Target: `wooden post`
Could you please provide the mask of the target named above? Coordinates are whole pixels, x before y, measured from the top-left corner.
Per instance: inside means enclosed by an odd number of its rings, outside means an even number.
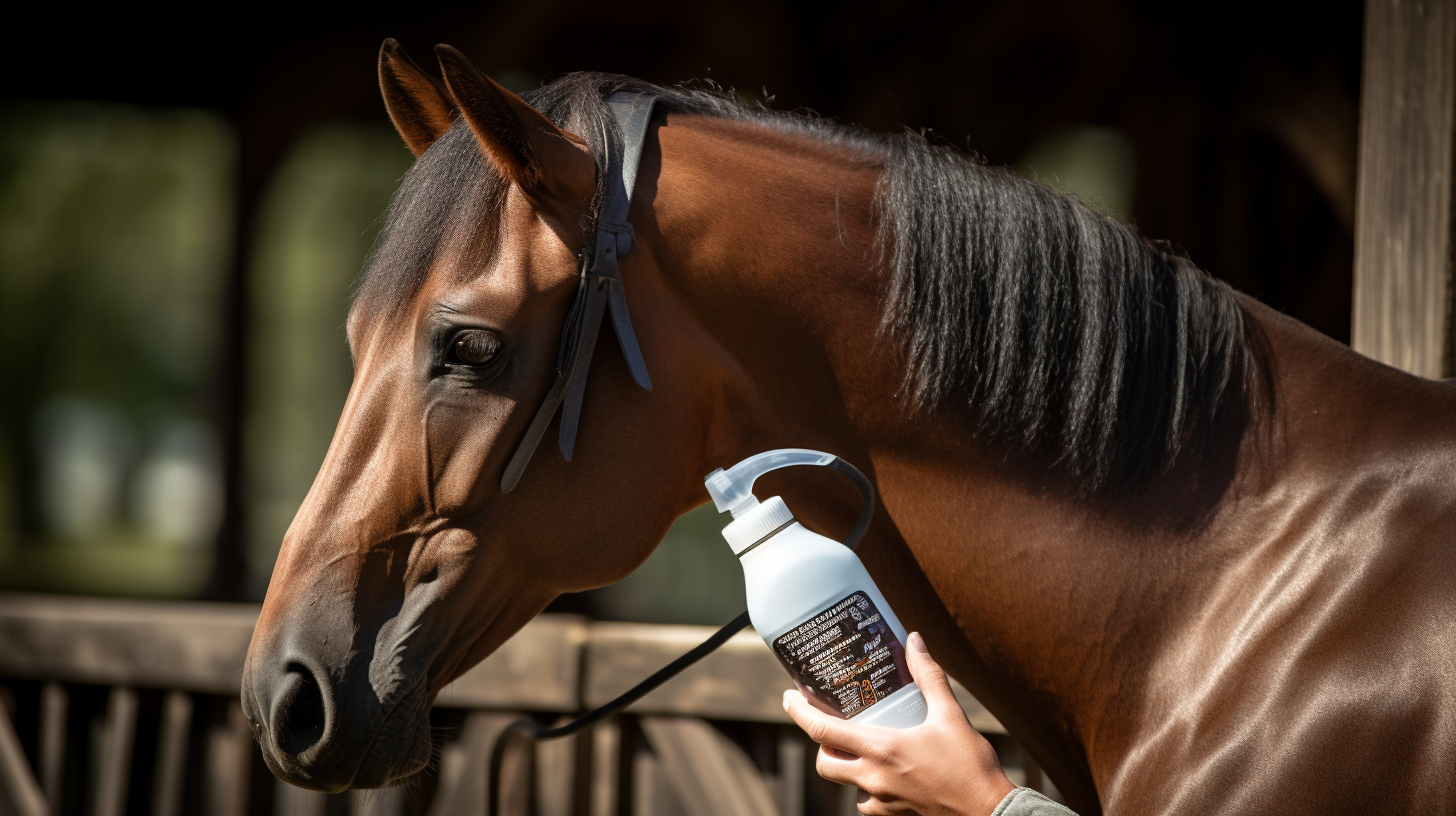
[[[135,736],[138,702],[137,693],[128,687],[115,687],[111,689],[103,731],[104,739],[99,751],[100,763],[97,773],[96,796],[94,811],[99,816],[121,816],[125,814]]]
[[[618,719],[614,717],[592,727],[589,732],[592,742],[591,785],[588,816],[617,816],[620,792],[619,775],[623,740],[621,727]]]
[[[42,688],[39,751],[40,783],[53,812],[62,813],[64,808],[63,791],[66,729],[70,695],[64,686],[56,682],[46,682]]]
[[[326,816],[328,805],[328,795],[321,792],[297,787],[280,779],[275,778],[273,810],[274,816]]]
[[[536,813],[540,816],[571,816],[585,811],[588,788],[584,771],[589,764],[589,755],[583,756],[587,740],[579,734],[562,738],[537,741],[535,748],[535,778]],[[553,728],[569,723],[573,717],[561,717],[552,723]]]
[[[6,706],[0,704],[0,814],[19,816],[47,816],[50,809],[39,784],[35,778],[13,726]]]
[[[704,720],[692,717],[656,717],[644,716],[639,722],[686,816],[780,816],[773,792],[747,753]]]
[[[800,736],[788,732],[780,733],[777,743],[777,755],[779,769],[777,790],[778,804],[782,816],[805,816],[805,801],[807,752],[805,742]]]
[[[164,698],[158,743],[153,793],[153,816],[177,816],[181,813],[187,761],[187,746],[194,708],[193,698],[186,692],[173,690],[168,692]]]
[[[529,805],[529,752],[520,740],[508,749],[501,770],[500,791],[488,790],[487,774],[491,752],[497,738],[508,725],[524,715],[518,714],[476,711],[467,715],[458,740],[441,747],[438,784],[429,812],[430,816],[473,816],[486,813],[488,796],[499,797],[501,813],[516,816],[525,812]]]
[[[252,764],[253,738],[238,699],[228,701],[225,722],[208,729],[205,765],[206,778],[204,787],[205,811],[210,816],[245,816],[249,811],[248,797]]]
[[[404,787],[395,786],[378,789],[354,789],[349,792],[349,816],[403,816],[406,805]]]
[[[1359,141],[1352,346],[1361,353],[1414,374],[1434,378],[1456,375],[1456,330],[1452,323],[1456,306],[1456,284],[1453,280],[1453,231],[1456,149],[1456,0],[1367,0]]]

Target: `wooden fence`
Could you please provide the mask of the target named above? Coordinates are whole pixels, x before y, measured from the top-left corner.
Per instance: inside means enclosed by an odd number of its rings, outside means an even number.
[[[558,721],[607,701],[704,639],[711,627],[594,622],[574,616],[541,615],[488,659],[442,691],[431,717],[440,747],[431,769],[400,788],[326,795],[291,787],[268,774],[237,703],[243,661],[259,608],[251,605],[137,602],[0,594],[0,748],[0,815],[268,816],[461,816],[484,813],[486,764],[492,740],[506,724],[525,714]],[[749,630],[618,716],[574,737],[515,748],[507,757],[501,793],[507,814],[545,816],[836,816],[854,813],[854,792],[821,780],[813,771],[814,746],[787,720],[780,703],[788,677],[759,638]],[[957,693],[972,722],[995,743],[1014,781],[1040,787],[1041,774],[989,713],[958,685]]]

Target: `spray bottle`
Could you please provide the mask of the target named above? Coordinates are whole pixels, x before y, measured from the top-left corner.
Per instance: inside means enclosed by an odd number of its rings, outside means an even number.
[[[724,471],[720,468],[704,479],[719,512],[730,511],[734,520],[722,532],[743,566],[749,613],[752,623],[802,691],[819,708],[856,723],[905,728],[924,722],[926,704],[907,667],[905,652],[907,634],[853,549],[868,528],[874,502],[872,485],[857,469],[832,454],[802,449],[780,449],[755,455]],[[766,472],[793,465],[828,466],[853,480],[865,499],[858,524],[843,544],[805,529],[778,495],[761,502],[752,493],[753,481]]]

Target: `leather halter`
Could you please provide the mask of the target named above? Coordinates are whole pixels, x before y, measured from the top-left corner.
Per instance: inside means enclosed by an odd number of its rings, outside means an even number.
[[[502,492],[509,492],[519,480],[558,408],[565,404],[560,422],[559,447],[565,459],[571,461],[590,362],[605,311],[610,307],[612,322],[634,381],[649,392],[652,384],[630,321],[618,262],[631,251],[635,234],[628,218],[635,181],[655,101],[653,96],[631,92],[618,92],[606,99],[604,193],[595,218],[595,242],[579,251],[580,268],[578,289],[563,330],[557,363],[557,379],[542,403],[505,470],[501,483]]]

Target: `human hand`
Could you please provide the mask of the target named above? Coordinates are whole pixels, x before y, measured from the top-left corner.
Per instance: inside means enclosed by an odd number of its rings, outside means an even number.
[[[919,633],[910,633],[906,653],[909,670],[927,703],[927,718],[921,725],[905,729],[853,724],[818,710],[797,689],[784,692],[785,711],[820,746],[815,769],[827,780],[859,787],[858,810],[867,816],[919,814],[923,816],[989,816],[1015,786],[1007,779],[989,742],[973,729],[955,698],[943,669],[932,659]]]

